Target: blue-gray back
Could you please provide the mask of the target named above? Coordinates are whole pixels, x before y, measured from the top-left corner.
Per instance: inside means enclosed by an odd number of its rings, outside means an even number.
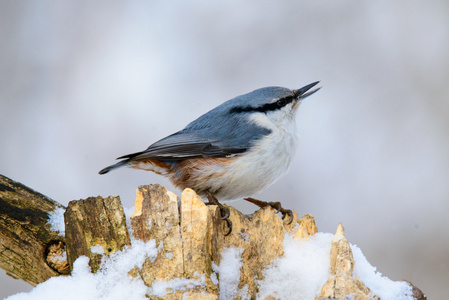
[[[269,134],[271,130],[256,125],[250,122],[248,112],[236,112],[236,108],[260,107],[265,104],[270,103],[281,97],[293,95],[292,91],[288,89],[279,87],[269,87],[260,89],[247,94],[239,96],[227,101],[208,112],[187,125],[184,129],[158,141],[147,148],[145,151],[120,157],[123,158],[155,158],[159,160],[173,160],[200,157],[221,157],[241,154],[247,151],[256,141],[264,136]]]

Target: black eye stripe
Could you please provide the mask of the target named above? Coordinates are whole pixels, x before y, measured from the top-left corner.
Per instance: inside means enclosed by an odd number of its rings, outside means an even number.
[[[297,98],[294,96],[286,96],[288,97],[281,98],[275,102],[271,103],[263,104],[265,105],[257,107],[247,106],[235,107],[230,110],[230,113],[252,112],[263,112],[265,113],[269,111],[272,111],[280,109],[295,100]]]

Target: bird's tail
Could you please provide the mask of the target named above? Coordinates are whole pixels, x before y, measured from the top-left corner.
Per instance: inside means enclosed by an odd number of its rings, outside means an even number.
[[[99,171],[99,174],[105,174],[114,169],[124,166],[128,165],[129,161],[130,160],[123,160],[125,161],[121,161],[113,165],[107,167]]]

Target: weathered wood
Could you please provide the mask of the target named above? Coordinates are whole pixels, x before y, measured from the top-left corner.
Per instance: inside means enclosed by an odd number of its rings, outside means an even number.
[[[351,248],[344,234],[344,229],[340,223],[332,242],[330,254],[330,264],[331,274],[332,274],[322,288],[319,297],[315,300],[328,299],[345,300],[350,294],[354,299],[361,300],[379,300],[380,298],[372,293],[370,289],[355,275],[353,274],[354,264],[355,264]]]
[[[109,255],[118,250],[122,250],[125,245],[130,245],[130,237],[126,225],[126,218],[119,197],[114,197],[110,196],[106,198],[99,197],[91,197],[84,200],[70,201],[64,215],[64,219],[66,231],[67,249],[67,258],[71,269],[73,269],[73,263],[79,256],[84,255],[90,258],[89,264],[93,273],[98,270],[103,254]]]
[[[241,289],[247,284],[249,288],[249,295],[256,295],[259,289],[254,281],[262,279],[262,270],[276,258],[281,256],[283,252],[282,244],[284,239],[284,227],[283,221],[273,208],[266,207],[257,211],[250,217],[242,214],[232,207],[228,207],[232,210],[230,219],[233,225],[233,230],[230,235],[224,237],[222,227],[225,222],[217,219],[220,213],[218,208],[214,207],[210,207],[211,211],[214,216],[214,238],[212,241],[212,260],[218,267],[221,263],[221,254],[223,250],[232,246],[242,249],[242,263],[239,288]],[[296,211],[293,216],[297,220]]]
[[[157,258],[151,263],[148,259],[139,272],[146,285],[150,286],[157,280],[169,281],[178,278],[196,279],[205,278],[205,286],[198,286],[183,292],[168,293],[161,299],[179,299],[184,295],[189,295],[193,293],[214,295],[218,296],[218,288],[211,278],[213,264],[220,265],[222,251],[227,248],[232,247],[242,248],[242,260],[243,264],[240,281],[242,286],[248,284],[250,296],[257,294],[257,287],[256,280],[262,279],[262,269],[283,253],[282,244],[285,232],[294,230],[298,223],[297,215],[294,211],[292,223],[286,226],[280,216],[270,206],[259,210],[250,216],[246,216],[230,206],[230,219],[234,228],[228,237],[223,234],[227,230],[225,221],[219,219],[219,210],[215,205],[206,206],[192,189],[187,189],[182,193],[178,211],[177,196],[158,185],[151,185],[138,187],[135,206],[136,211],[131,220],[135,238],[145,241],[155,239],[159,250]],[[310,230],[315,232],[316,228]]]
[[[223,254],[230,249],[239,255],[230,262],[239,264],[240,276],[236,278],[241,294],[237,298],[253,298],[257,295],[264,268],[283,255],[283,238],[288,231],[297,239],[307,239],[318,231],[313,217],[306,214],[300,221],[294,211],[292,223],[287,224],[273,208],[267,206],[247,217],[230,206],[230,219],[233,225],[232,233],[226,237],[227,223],[219,219],[220,212],[217,206],[206,206],[192,189],[184,189],[179,202],[176,195],[159,185],[138,187],[134,214],[131,218],[134,238],[144,241],[155,241],[158,249],[156,257],[147,258],[143,264],[132,269],[129,274],[144,282],[149,288],[149,299],[217,299],[222,296],[220,287],[225,278],[220,278],[220,268],[224,262]],[[20,278],[34,285],[60,273],[52,269],[63,270],[68,263],[60,259],[64,254],[64,238],[49,230],[48,213],[63,207],[54,201],[22,185],[4,177],[0,177],[0,266],[16,278]],[[68,258],[71,268],[75,259],[81,255],[89,256],[92,272],[97,271],[102,257],[131,244],[122,207],[118,197],[92,197],[85,200],[71,201],[64,215]],[[346,299],[349,294],[358,299],[378,299],[353,273],[354,261],[349,243],[344,236],[343,226],[339,226],[330,250],[330,265],[331,275],[316,299]],[[176,286],[180,279],[189,281],[185,288],[164,291],[162,296],[158,288],[158,296],[152,293],[154,286],[174,286],[163,284],[171,281]],[[425,300],[426,296],[414,286],[413,292],[416,299]],[[278,299],[271,295],[265,299]]]
[[[205,290],[201,287],[196,288],[197,293],[202,293],[206,292],[212,295],[218,295],[218,287],[213,283],[211,278],[212,270],[212,259],[213,219],[208,207],[204,204],[199,196],[192,189],[186,189],[182,194],[180,204],[180,220],[182,247],[184,277],[191,279],[199,279],[201,273],[205,275],[206,286]]]
[[[409,281],[405,281],[408,285],[412,287],[412,291],[414,299],[419,300],[428,300],[427,295],[423,293],[420,289],[415,286],[410,282]]]
[[[50,213],[59,208],[64,208],[61,204],[37,192],[22,184],[0,175],[0,268],[6,270],[7,274],[14,278],[19,278],[34,286],[44,281],[53,276],[59,275],[59,273],[48,265],[45,258],[49,247],[59,241],[63,242],[64,238],[58,235],[58,232],[51,231],[48,222]]]
[[[133,230],[133,236],[137,239],[144,241],[155,239],[158,250],[158,255],[152,262],[147,258],[140,271],[140,275],[147,286],[152,286],[156,280],[161,280],[166,281],[176,278],[183,278],[182,242],[180,232],[179,213],[178,209],[177,196],[160,185],[151,185],[147,186],[140,186],[136,193],[135,212],[131,218],[131,222]]]
[[[357,300],[380,300],[380,298],[376,295],[355,275],[353,273],[355,263],[351,247],[347,239],[346,239],[343,226],[339,224],[335,235],[332,241],[330,255],[330,265],[331,275],[323,286],[318,297],[314,300],[334,299],[337,300],[344,300],[348,299],[348,295]],[[427,296],[420,290],[412,285],[411,283],[407,282],[412,288],[414,298],[418,300],[427,300]]]

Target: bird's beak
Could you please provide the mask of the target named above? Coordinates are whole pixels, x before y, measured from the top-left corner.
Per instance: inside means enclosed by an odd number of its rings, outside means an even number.
[[[321,87],[314,89],[310,91],[309,90],[320,82],[321,81],[317,81],[313,83],[312,83],[301,88],[296,90],[293,90],[294,93],[297,98],[296,100],[299,101],[309,96],[318,91]],[[307,92],[308,91],[310,92]]]

